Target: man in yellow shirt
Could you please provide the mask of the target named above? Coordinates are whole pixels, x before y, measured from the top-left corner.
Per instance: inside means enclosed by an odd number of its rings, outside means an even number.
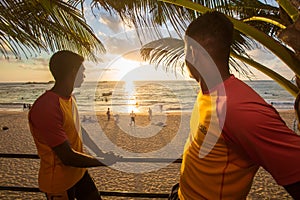
[[[74,87],[80,86],[84,78],[84,67],[82,64],[84,60],[81,56],[73,52],[64,50],[56,53],[51,57],[49,64],[50,70],[55,80],[55,84],[51,90],[47,91],[38,98],[33,105],[29,113],[28,118],[31,132],[35,142],[40,159],[39,182],[39,186],[40,190],[46,193],[47,199],[64,200],[72,200],[76,198],[78,200],[97,200],[101,199],[98,191],[92,179],[88,173],[86,167],[93,167],[100,166],[104,164],[109,165],[115,163],[117,157],[110,156],[101,161],[96,158],[83,153],[83,148],[81,130],[76,102],[72,94]]]
[[[271,174],[278,184],[283,186],[293,198],[300,199],[300,137],[288,128],[275,109],[267,103],[250,87],[229,73],[229,62],[230,48],[233,38],[233,24],[224,14],[215,11],[206,13],[196,19],[187,27],[185,41],[186,63],[192,77],[200,84],[201,88],[194,106],[190,122],[190,134],[185,146],[181,168],[179,185],[175,186],[169,199],[192,200],[210,199],[214,200],[219,199],[238,200],[246,198],[250,190],[253,178],[259,167],[263,167]]]

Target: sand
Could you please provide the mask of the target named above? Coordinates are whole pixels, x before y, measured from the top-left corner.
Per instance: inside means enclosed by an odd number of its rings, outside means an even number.
[[[115,146],[115,152],[125,151],[127,156],[133,154],[149,157],[153,157],[153,152],[156,152],[163,148],[175,138],[187,129],[188,125],[188,116],[176,113],[165,115],[157,114],[150,123],[146,115],[137,115],[136,120],[136,126],[129,126],[129,116],[125,115],[121,116],[118,124],[112,119],[108,122],[105,115],[97,115],[100,122],[100,127],[113,145],[108,146]],[[140,192],[168,193],[173,185],[178,182],[180,165],[177,163],[160,165],[156,164],[149,165],[145,164],[124,163],[120,163],[115,167],[105,167],[89,168],[90,173],[95,180],[97,186],[100,191],[117,191]],[[9,112],[0,111],[0,153],[36,154],[36,149],[27,124],[27,111],[23,112]],[[0,186],[14,186],[37,187],[37,178],[39,163],[39,159],[16,159],[0,158]],[[260,169],[255,177],[248,199],[292,199],[283,188],[277,185],[272,177],[265,170]],[[44,199],[44,195],[40,193],[17,192],[0,190],[0,199],[6,200],[15,199]],[[292,127],[294,116],[293,111],[280,111],[280,115],[285,120],[289,127]],[[158,153],[162,157],[167,157],[173,153],[177,154],[176,149],[169,147],[164,151]],[[146,199],[144,198],[107,197],[103,196],[103,199]],[[86,121],[83,125],[88,129],[92,123]],[[2,130],[3,126],[8,126],[9,130]],[[155,168],[155,171],[147,172],[147,169]],[[182,144],[175,141],[173,146]],[[108,144],[104,141],[98,141],[101,143]],[[93,121],[89,119],[89,114],[86,119]]]

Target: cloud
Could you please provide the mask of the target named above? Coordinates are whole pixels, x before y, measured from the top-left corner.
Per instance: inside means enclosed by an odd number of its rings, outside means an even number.
[[[115,15],[102,12],[100,16],[101,16],[99,20],[99,22],[106,26],[107,27],[115,33],[117,33],[121,31],[122,29],[122,22],[119,17]]]
[[[41,58],[33,58],[32,61],[34,65],[39,65],[48,66],[49,59],[44,58],[40,57]]]
[[[48,66],[48,59],[42,58],[32,58],[29,60],[16,60],[13,62],[17,65],[16,66],[22,69],[29,70],[45,71],[49,71]]]
[[[19,64],[18,67],[22,69],[28,70],[43,71],[49,71],[48,67],[44,66],[37,65],[27,64]]]
[[[266,49],[257,49],[247,52],[254,60],[269,68],[278,73],[282,76],[288,79],[291,79],[294,75],[294,74],[290,68],[281,60],[273,54],[273,53]],[[258,70],[252,70],[254,68],[249,68],[253,71],[257,72],[256,71]],[[269,77],[265,76],[265,77],[269,79]]]
[[[145,62],[142,57],[139,50],[134,50],[136,51],[132,51],[125,54],[123,54],[123,58],[130,60],[136,61],[139,62]]]
[[[108,36],[104,42],[104,44],[108,53],[115,54],[121,54],[119,55],[127,54],[127,53],[141,48],[141,45],[138,38],[135,33],[136,32],[131,31],[129,32],[125,32],[118,34],[116,34],[112,36]]]

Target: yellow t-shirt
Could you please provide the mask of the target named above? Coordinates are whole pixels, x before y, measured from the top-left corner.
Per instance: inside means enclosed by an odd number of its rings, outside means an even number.
[[[256,172],[258,167],[250,162],[244,160],[227,146],[221,133],[220,123],[216,105],[218,101],[226,101],[226,97],[219,97],[216,92],[208,94],[203,94],[200,92],[195,103],[190,122],[190,135],[185,147],[181,168],[180,187],[178,192],[180,200],[223,199],[233,200],[234,199],[245,199],[251,187],[252,179]]]
[[[192,113],[190,125],[190,135],[185,147],[181,169],[180,186],[178,191],[180,200],[222,199],[235,200],[246,199],[248,193],[251,187],[252,181],[255,174],[260,166],[270,173],[279,185],[288,185],[300,181],[300,160],[300,137],[289,129],[276,110],[247,85],[233,76],[232,76],[210,91],[205,93],[199,93]]]
[[[80,152],[83,152],[83,146],[81,138],[81,133],[77,108],[76,102],[73,97],[66,99],[59,96],[51,91],[47,91],[36,100],[31,109],[28,116],[29,120],[30,129],[35,142],[40,160],[39,178],[38,178],[40,190],[47,193],[59,193],[67,190],[77,183],[83,176],[86,170],[85,168],[78,168],[64,165],[56,155],[52,148],[68,140],[73,150]]]

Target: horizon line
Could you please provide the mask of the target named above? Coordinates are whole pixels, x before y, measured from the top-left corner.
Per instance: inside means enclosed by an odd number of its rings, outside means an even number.
[[[56,82],[52,80],[48,81],[0,81],[0,84],[9,83],[14,83],[31,84],[50,84]],[[133,80],[133,82],[146,81],[144,82],[149,81],[155,82],[164,81],[194,81],[193,79],[187,80],[173,80],[169,79],[163,80],[165,79],[160,80],[154,79],[150,79],[148,80]],[[99,80],[101,81],[95,80],[92,80],[88,81],[83,81],[87,83],[94,82],[125,82],[127,81],[121,80]],[[246,79],[241,79],[239,80],[246,81],[276,81],[272,79],[258,79],[254,80]]]

